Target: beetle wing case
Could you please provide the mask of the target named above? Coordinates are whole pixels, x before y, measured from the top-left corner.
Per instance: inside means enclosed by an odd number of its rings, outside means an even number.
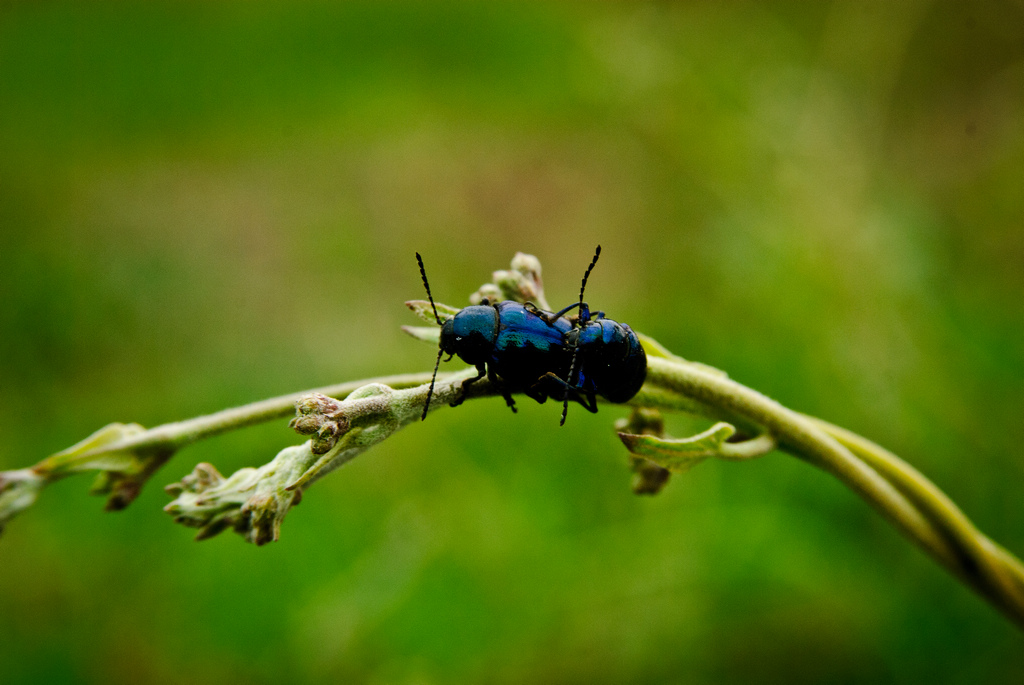
[[[544,373],[551,372],[563,378],[568,372],[572,354],[565,347],[564,338],[573,325],[562,316],[550,323],[515,301],[505,301],[495,305],[499,320],[498,334],[490,359],[491,368],[512,391],[520,391],[533,386]]]

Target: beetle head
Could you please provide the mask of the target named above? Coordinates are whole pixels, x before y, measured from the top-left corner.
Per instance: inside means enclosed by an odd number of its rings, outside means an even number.
[[[486,305],[477,305],[464,308],[453,317],[446,320],[442,326],[440,342],[441,350],[448,355],[456,354],[469,364],[479,364],[488,361],[493,350],[498,332],[498,313],[494,306]]]

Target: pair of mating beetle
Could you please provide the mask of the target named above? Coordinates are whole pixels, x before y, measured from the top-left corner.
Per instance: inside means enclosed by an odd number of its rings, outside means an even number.
[[[597,413],[596,395],[600,395],[612,403],[626,402],[639,391],[645,380],[647,364],[645,353],[636,334],[628,325],[605,318],[603,312],[591,312],[583,297],[588,278],[602,250],[598,245],[593,259],[582,280],[579,301],[554,313],[541,310],[533,304],[507,300],[492,304],[486,299],[479,305],[469,306],[443,321],[438,314],[430,290],[421,256],[416,254],[423,282],[437,323],[441,326],[440,347],[421,420],[426,418],[441,358],[447,353],[449,362],[454,355],[477,368],[477,376],[463,381],[458,397],[450,406],[456,406],[464,400],[467,387],[485,376],[501,393],[510,409],[516,411],[512,393],[521,392],[542,404],[549,398],[562,400],[563,406],[560,425],[565,424],[569,400],[578,402],[590,412]],[[564,316],[573,309],[579,309],[576,318]]]

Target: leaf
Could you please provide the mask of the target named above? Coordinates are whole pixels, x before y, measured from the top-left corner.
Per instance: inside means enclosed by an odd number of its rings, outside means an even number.
[[[725,422],[719,422],[707,430],[694,436],[680,439],[670,439],[647,435],[638,435],[620,432],[619,437],[631,453],[646,459],[675,473],[684,473],[707,458],[721,455],[722,446],[736,431],[735,427]]]
[[[436,347],[439,343],[440,339],[440,330],[437,326],[431,327],[417,327],[402,325],[401,330],[414,338],[421,341],[430,343]]]
[[[32,505],[47,482],[30,468],[20,470],[0,472],[0,533],[8,521],[18,514]]]
[[[437,321],[434,315],[433,310],[429,301],[419,300],[410,300],[405,303],[407,307],[423,320],[429,323],[436,325]],[[441,303],[435,303],[438,315],[443,320],[449,317],[455,316],[461,310]]]
[[[51,477],[66,475],[71,472],[89,470],[113,471],[127,473],[137,473],[143,468],[143,460],[130,450],[121,450],[109,449],[123,441],[126,441],[145,432],[145,428],[138,424],[111,423],[72,446],[54,454],[35,467]]]

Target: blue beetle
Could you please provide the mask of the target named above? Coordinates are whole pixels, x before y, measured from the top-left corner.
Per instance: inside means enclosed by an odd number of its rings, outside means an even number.
[[[598,260],[601,249],[599,245],[582,281],[579,301],[555,313],[538,309],[535,305],[508,300],[492,304],[485,299],[480,305],[468,306],[442,322],[433,301],[421,256],[416,254],[423,282],[437,322],[441,326],[440,347],[434,372],[421,420],[426,417],[440,361],[444,354],[455,355],[476,367],[478,374],[462,383],[460,395],[451,405],[456,406],[463,401],[467,387],[485,376],[501,393],[510,409],[516,411],[512,393],[521,392],[542,404],[550,397],[564,402],[560,425],[564,425],[569,400],[578,402],[590,412],[597,412],[596,396],[600,395],[611,402],[622,403],[632,398],[642,386],[646,375],[646,356],[636,334],[628,325],[607,319],[602,312],[591,313],[583,297],[588,278]],[[571,319],[564,315],[577,308],[577,316]]]

